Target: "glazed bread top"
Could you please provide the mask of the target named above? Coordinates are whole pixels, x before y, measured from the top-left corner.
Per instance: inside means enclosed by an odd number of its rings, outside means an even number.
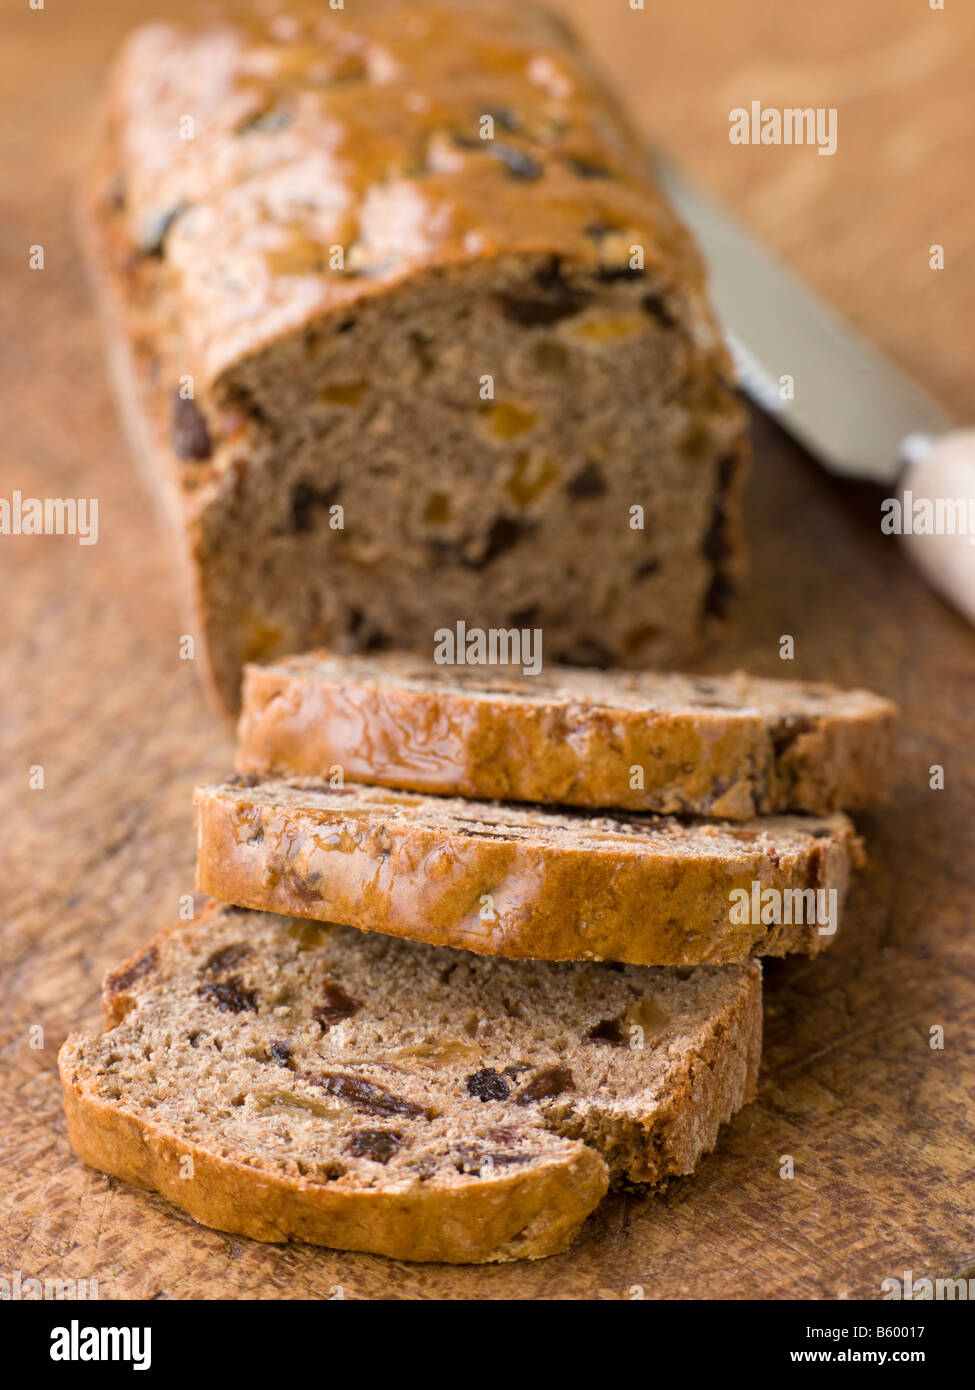
[[[703,295],[703,268],[689,236],[645,173],[645,154],[621,115],[592,74],[562,22],[542,9],[506,0],[374,0],[340,11],[320,4],[278,7],[260,18],[215,20],[194,29],[157,23],[135,31],[123,48],[108,102],[108,138],[114,152],[116,198],[132,249],[159,257],[171,272],[188,371],[219,395],[224,372],[322,315],[337,314],[418,274],[486,262],[512,264],[511,293],[503,307],[517,322],[546,323],[578,310],[583,288],[565,283],[561,267],[609,280],[633,274],[632,247],[641,247],[646,289],[658,312],[683,325],[697,350],[722,355],[720,338]]]
[[[213,897],[259,910],[340,922],[379,933],[515,959],[558,960],[603,959],[650,965],[718,964],[798,950],[815,955],[831,940],[841,914],[851,869],[862,857],[852,822],[840,813],[821,818],[781,816],[746,822],[717,822],[644,815],[580,815],[548,808],[421,795],[369,786],[326,787],[312,780],[281,781],[237,778],[230,784],[197,787],[194,799],[198,887]],[[808,895],[809,910],[780,912],[775,922],[741,906],[758,887]],[[830,932],[821,931],[829,903],[833,904]]]
[[[598,671],[552,665],[532,676],[513,666],[475,667],[444,666],[396,651],[344,657],[319,650],[247,668],[238,737],[237,772],[326,778],[337,763],[348,779],[413,790],[487,798],[745,819],[783,811],[825,812],[861,806],[882,795],[890,778],[896,706],[871,692],[734,674],[710,677],[658,671]]]

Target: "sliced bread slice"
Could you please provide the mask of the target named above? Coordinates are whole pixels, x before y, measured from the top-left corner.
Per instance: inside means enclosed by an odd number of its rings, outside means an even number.
[[[588,671],[550,665],[538,676],[505,666],[466,671],[394,652],[356,658],[319,652],[246,668],[237,767],[241,773],[324,778],[338,765],[347,780],[440,794],[743,819],[791,810],[818,814],[860,806],[881,796],[888,781],[896,706],[864,690],[843,691],[829,685],[753,678],[744,674],[700,677],[676,673]]]
[[[613,1181],[650,1182],[688,1172],[714,1146],[719,1126],[754,1095],[761,1043],[760,965],[683,971],[585,964],[518,965],[215,904],[194,922],[177,924],[105,980],[106,1033],[69,1037],[59,1058],[70,1140],[85,1163],[161,1194],[204,1224],[265,1241],[293,1239],[423,1261],[475,1262],[546,1256],[564,1249]]]
[[[772,817],[742,824],[643,816],[613,819],[506,804],[440,798],[363,786],[329,789],[313,782],[236,779],[227,785],[198,787],[194,800],[199,886],[204,893],[247,907],[342,923],[405,938],[511,958],[554,960],[606,959],[646,965],[718,964],[795,951],[816,954],[837,929],[852,863],[861,851],[851,822],[838,812],[827,818]]]

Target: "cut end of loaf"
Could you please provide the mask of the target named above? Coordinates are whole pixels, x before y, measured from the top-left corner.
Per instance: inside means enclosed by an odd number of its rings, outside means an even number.
[[[506,260],[425,277],[274,345],[228,377],[228,408],[242,417],[247,448],[236,442],[216,458],[213,483],[194,500],[194,522],[208,635],[225,699],[236,708],[242,666],[248,661],[326,643],[340,653],[400,646],[430,657],[440,631],[452,629],[460,615],[471,629],[526,628],[540,631],[547,659],[574,664],[637,666],[677,660],[723,626],[738,575],[737,522],[744,452],[738,408],[718,373],[690,355],[679,331],[647,312],[648,289],[628,281],[604,283],[558,262]],[[572,309],[541,325],[513,322],[503,307],[510,297],[537,295],[542,303],[575,294]],[[489,384],[477,388],[489,363]]]

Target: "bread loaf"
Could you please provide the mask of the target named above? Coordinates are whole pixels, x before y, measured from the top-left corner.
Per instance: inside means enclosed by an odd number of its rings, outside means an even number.
[[[759,965],[680,972],[590,965],[519,965],[215,905],[195,922],[174,926],[105,980],[106,1033],[69,1038],[59,1056],[70,1139],[81,1159],[109,1174],[158,1191],[203,1224],[270,1242],[294,1239],[414,1260],[470,1262],[545,1256],[564,1249],[612,1182],[654,1182],[689,1171],[715,1143],[719,1126],[754,1094],[761,1041],[761,987]]]
[[[675,673],[578,671],[549,666],[536,676],[508,668],[449,668],[395,653],[345,658],[318,652],[246,669],[236,768],[244,774],[329,778],[337,766],[348,780],[440,794],[743,819],[787,810],[817,813],[857,808],[883,794],[892,758],[895,705],[866,691],[841,691],[832,686],[731,676],[687,676]]]
[[[232,784],[198,787],[194,802],[200,891],[242,906],[333,921],[401,937],[516,959],[609,960],[658,965],[741,962],[753,954],[817,953],[835,934],[859,845],[850,821],[839,813],[827,818],[772,817],[745,823],[682,821],[664,816],[588,817],[538,808],[433,797],[363,786],[332,789],[311,783],[238,779]]]
[[[196,655],[226,707],[237,707],[242,663],[324,644],[339,652],[398,646],[430,655],[435,629],[461,617],[473,626],[541,628],[549,660],[630,666],[673,660],[724,626],[741,567],[740,504],[746,434],[724,347],[705,297],[702,261],[647,172],[645,153],[558,19],[516,0],[372,0],[340,9],[301,3],[247,20],[146,26],[128,40],[114,73],[86,221],[91,255],[108,314],[123,410],[177,529],[201,643]]]

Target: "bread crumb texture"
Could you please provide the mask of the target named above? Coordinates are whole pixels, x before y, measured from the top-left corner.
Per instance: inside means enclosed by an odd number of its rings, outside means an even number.
[[[195,922],[175,925],[105,980],[106,1032],[69,1038],[59,1055],[69,1130],[76,1152],[94,1167],[159,1192],[203,1224],[269,1241],[299,1240],[410,1259],[473,1262],[544,1256],[565,1249],[611,1183],[654,1183],[689,1171],[715,1143],[719,1126],[754,1094],[761,1045],[760,965],[679,970],[587,964],[516,964],[213,903]]]

